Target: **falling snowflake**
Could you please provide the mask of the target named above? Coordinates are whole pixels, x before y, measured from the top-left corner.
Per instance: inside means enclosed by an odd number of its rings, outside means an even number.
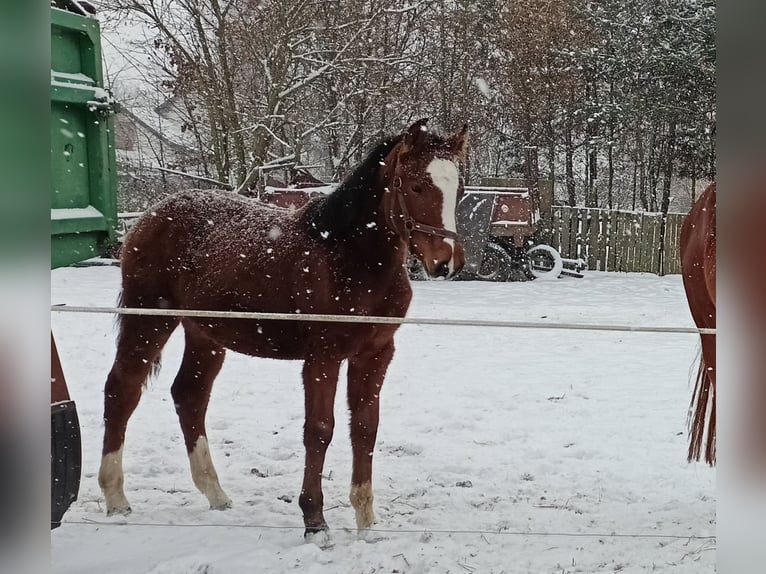
[[[474,82],[476,86],[483,96],[489,99],[492,95],[488,84],[483,78],[475,78]]]
[[[271,240],[277,240],[282,234],[282,229],[277,226],[273,226],[270,230],[268,235]]]

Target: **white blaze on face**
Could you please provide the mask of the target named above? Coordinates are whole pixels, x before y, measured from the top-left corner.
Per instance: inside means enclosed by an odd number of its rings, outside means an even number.
[[[443,199],[442,206],[442,225],[445,229],[456,232],[456,210],[459,181],[459,174],[457,166],[453,161],[447,159],[435,158],[428,165],[427,170],[435,186],[441,190]],[[450,257],[449,266],[450,272],[454,272],[454,239],[444,238],[444,241],[451,247],[453,255]]]

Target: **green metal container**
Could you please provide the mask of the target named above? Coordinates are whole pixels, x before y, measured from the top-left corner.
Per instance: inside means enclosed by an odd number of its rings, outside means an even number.
[[[117,220],[116,202],[117,178],[115,162],[113,115],[116,111],[116,104],[104,88],[99,22],[93,17],[85,16],[51,7],[51,173],[52,187],[51,210],[51,268],[64,266],[103,254],[106,246],[114,240]]]

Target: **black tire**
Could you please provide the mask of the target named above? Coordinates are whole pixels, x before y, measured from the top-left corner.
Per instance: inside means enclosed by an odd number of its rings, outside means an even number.
[[[77,500],[80,486],[82,459],[81,437],[79,420],[75,403],[70,400],[55,405],[51,411],[51,530],[61,525],[61,519],[73,501]]]
[[[484,248],[482,256],[482,261],[476,273],[479,279],[489,281],[508,281],[514,269],[514,262],[511,256],[505,248],[501,245],[492,241],[488,241]]]

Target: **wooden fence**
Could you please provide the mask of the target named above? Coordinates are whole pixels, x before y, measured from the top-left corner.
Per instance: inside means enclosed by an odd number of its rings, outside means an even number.
[[[551,213],[551,225],[545,238],[550,245],[559,250],[563,258],[583,259],[591,270],[634,272],[648,272],[662,275],[680,273],[679,236],[685,214],[671,213],[667,215],[663,231],[663,215],[659,213],[644,213],[579,207],[553,206]]]

